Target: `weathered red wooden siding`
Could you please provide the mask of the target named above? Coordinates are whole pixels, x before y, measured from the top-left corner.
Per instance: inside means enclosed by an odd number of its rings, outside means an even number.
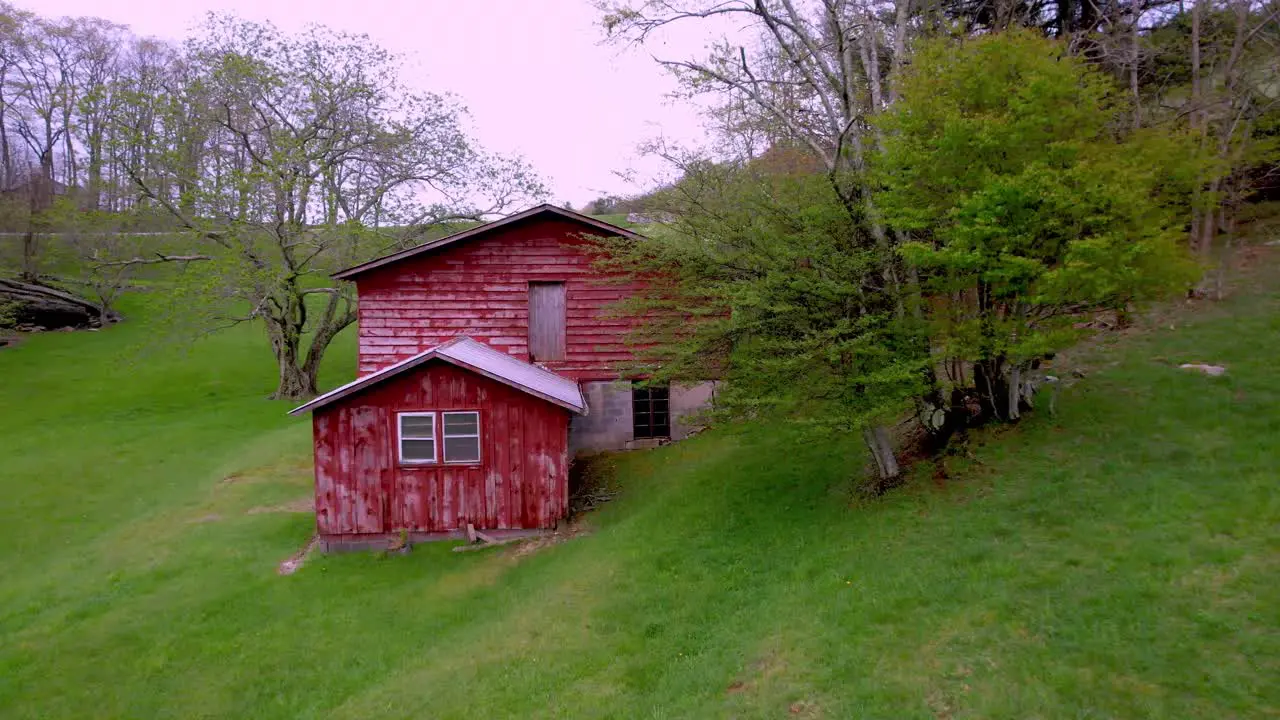
[[[432,362],[313,413],[315,459],[317,528],[321,536],[393,532],[398,531],[441,532],[464,527],[469,522],[481,529],[529,529],[554,527],[568,510],[567,436],[569,415],[566,410],[492,380],[442,362]],[[446,410],[480,410],[482,462],[472,465],[399,465],[396,446],[396,412]]]
[[[539,364],[576,381],[617,379],[617,362],[632,357],[623,342],[630,323],[624,319],[605,317],[604,308],[635,290],[634,286],[607,284],[593,268],[581,235],[600,231],[565,219],[540,217],[498,229],[492,233],[373,270],[356,277],[359,299],[359,372],[366,375],[465,333],[528,362],[529,281],[562,281],[566,283],[566,360]]]

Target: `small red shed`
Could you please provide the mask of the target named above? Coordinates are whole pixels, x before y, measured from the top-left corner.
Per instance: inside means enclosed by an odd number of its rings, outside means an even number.
[[[498,535],[553,528],[568,510],[568,433],[571,414],[586,414],[587,406],[577,382],[466,337],[458,337],[335,389],[293,410],[291,414],[313,412],[317,527],[324,550],[382,542],[405,530],[417,540],[453,534],[470,524]]]

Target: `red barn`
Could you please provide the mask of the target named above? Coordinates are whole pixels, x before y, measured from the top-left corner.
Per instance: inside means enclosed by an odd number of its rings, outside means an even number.
[[[333,276],[355,282],[359,300],[359,378],[292,411],[296,414],[312,411],[315,443],[317,527],[325,548],[366,544],[407,531],[417,539],[455,533],[468,525],[502,534],[552,528],[567,512],[569,459],[575,451],[635,447],[678,438],[690,431],[683,418],[710,402],[711,384],[686,387],[647,387],[620,376],[615,367],[630,356],[625,343],[628,321],[607,317],[604,309],[636,288],[607,282],[594,268],[587,246],[590,236],[638,237],[625,229],[547,204],[348,269]]]

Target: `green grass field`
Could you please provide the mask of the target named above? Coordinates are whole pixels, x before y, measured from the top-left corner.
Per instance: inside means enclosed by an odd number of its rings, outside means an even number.
[[[1075,356],[1090,372],[1058,398],[1056,418],[1041,411],[1018,427],[975,435],[970,460],[952,459],[951,480],[936,483],[928,467],[908,486],[872,503],[851,498],[851,479],[864,465],[857,444],[806,443],[779,426],[713,431],[681,444],[616,460],[620,498],[584,520],[588,534],[528,554],[504,550],[457,554],[441,543],[387,558],[364,554],[313,558],[294,576],[277,576],[276,565],[306,543],[313,521],[295,508],[309,497],[308,421],[285,417],[286,404],[267,402],[274,371],[261,338],[245,327],[178,349],[157,340],[158,296],[134,295],[123,306],[131,321],[102,332],[40,334],[0,355],[0,718],[492,718],[501,717],[774,718],[1256,718],[1280,715],[1280,282],[1272,281],[1206,310],[1168,312],[1142,329],[1108,336]],[[323,383],[330,387],[353,373],[354,349],[347,336],[333,350]],[[1223,362],[1230,373],[1215,379],[1175,368],[1182,361]]]

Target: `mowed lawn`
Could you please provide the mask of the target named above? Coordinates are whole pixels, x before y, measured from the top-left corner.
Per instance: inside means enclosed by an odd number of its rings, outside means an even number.
[[[130,322],[99,333],[47,333],[0,352],[0,718],[483,718],[510,717],[688,718],[1256,718],[1280,715],[1280,283],[1272,283],[1191,315],[1179,312],[1076,354],[1088,375],[1060,394],[1055,418],[1041,411],[1017,428],[975,434],[971,458],[951,458],[949,480],[935,480],[930,466],[905,488],[877,501],[856,500],[849,488],[865,462],[856,443],[804,442],[782,427],[711,431],[684,443],[616,460],[620,498],[585,519],[583,536],[524,555],[509,549],[458,554],[443,544],[418,547],[408,556],[316,556],[293,576],[277,576],[277,564],[306,543],[313,521],[295,509],[310,493],[309,424],[284,416],[288,404],[265,401],[274,373],[263,342],[250,327],[229,331],[181,349],[165,345],[153,296],[133,296],[125,307]],[[330,387],[353,373],[354,350],[348,336],[334,348],[324,382]],[[1175,368],[1186,361],[1225,363],[1229,374],[1217,379]]]

